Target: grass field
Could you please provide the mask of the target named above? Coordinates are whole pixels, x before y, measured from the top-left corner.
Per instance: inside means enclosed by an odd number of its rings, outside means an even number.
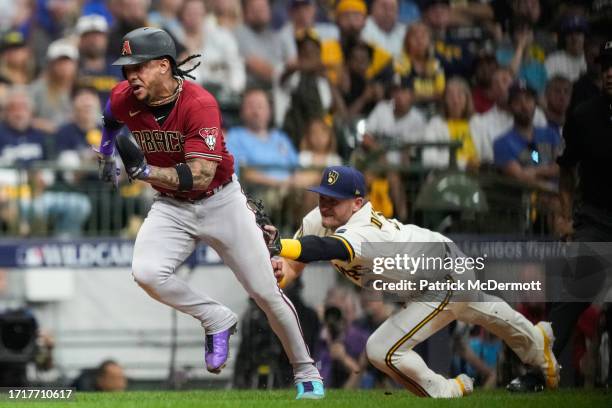
[[[294,401],[294,391],[191,391],[163,392],[147,391],[116,393],[77,393],[75,402],[11,402],[0,399],[0,407],[39,408],[48,406],[56,408],[65,406],[70,408],[146,408],[235,407],[239,408],[246,407],[267,408],[307,406],[326,407],[408,408],[415,407],[421,408],[434,407],[489,408],[493,407],[514,408],[612,408],[612,393],[600,391],[566,390],[555,392],[544,392],[536,394],[510,394],[503,390],[491,391],[478,391],[467,398],[448,400],[418,399],[400,390],[391,392],[379,391],[354,391],[330,390],[324,400],[312,401]]]

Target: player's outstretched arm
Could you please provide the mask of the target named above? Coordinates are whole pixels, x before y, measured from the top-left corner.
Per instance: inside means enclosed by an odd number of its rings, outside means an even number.
[[[295,239],[281,239],[279,251],[278,255],[285,258],[303,263],[307,263],[317,261],[336,260],[351,261],[354,256],[354,251],[348,242],[334,237],[320,237],[312,235],[308,235]]]

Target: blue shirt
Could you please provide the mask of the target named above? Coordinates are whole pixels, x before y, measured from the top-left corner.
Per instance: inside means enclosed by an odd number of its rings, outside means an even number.
[[[290,177],[293,169],[298,166],[298,156],[296,150],[288,137],[284,132],[274,129],[270,129],[267,139],[263,139],[254,134],[246,128],[242,127],[236,127],[229,130],[227,137],[227,148],[234,157],[235,171],[239,176],[239,166],[269,166],[274,168],[264,169],[259,170],[269,177],[278,180],[284,180]]]
[[[533,58],[528,55],[523,57],[521,65],[519,68],[518,77],[524,80],[532,89],[536,90],[538,94],[541,94],[545,88],[547,80],[547,73],[543,62],[535,58]],[[505,47],[497,50],[496,53],[496,58],[499,64],[506,67],[510,66],[510,64],[514,55],[514,49]]]
[[[9,127],[4,123],[0,123],[0,158],[3,164],[17,165],[22,166],[27,166],[38,160],[43,160],[47,159],[46,145],[47,137],[40,131],[30,128],[22,132]]]
[[[513,128],[498,138],[494,144],[494,161],[496,166],[503,167],[512,161],[517,161],[523,166],[536,166],[549,164],[555,162],[560,141],[559,135],[550,127],[536,127],[533,131],[533,141],[530,143]]]

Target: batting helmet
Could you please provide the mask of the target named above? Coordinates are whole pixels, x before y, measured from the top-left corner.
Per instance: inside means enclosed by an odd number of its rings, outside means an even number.
[[[130,32],[125,35],[122,40],[121,57],[114,61],[112,65],[119,66],[137,64],[150,60],[163,57],[169,57],[174,64],[176,61],[176,47],[173,39],[167,32],[161,29],[150,27],[141,27]]]

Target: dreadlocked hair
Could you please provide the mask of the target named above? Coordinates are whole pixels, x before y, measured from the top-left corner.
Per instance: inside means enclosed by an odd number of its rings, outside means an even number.
[[[193,80],[197,79],[189,73],[193,71],[202,63],[199,61],[192,67],[185,70],[178,68],[191,60],[201,57],[201,54],[195,54],[189,56],[183,60],[172,65],[172,71],[173,75],[183,78],[187,77]]]

